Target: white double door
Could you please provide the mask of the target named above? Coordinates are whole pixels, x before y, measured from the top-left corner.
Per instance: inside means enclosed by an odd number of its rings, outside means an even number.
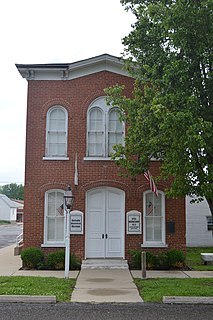
[[[125,204],[125,193],[121,190],[114,188],[105,187],[103,188],[98,188],[87,192],[86,221],[86,258],[124,258],[124,226],[125,216],[124,212]]]

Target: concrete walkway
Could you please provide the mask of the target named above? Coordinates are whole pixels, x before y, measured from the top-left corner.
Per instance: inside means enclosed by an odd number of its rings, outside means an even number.
[[[21,266],[22,268],[22,263],[20,255],[14,256],[14,251],[15,245],[14,245],[6,247],[0,249],[0,276],[32,276],[51,277],[64,278],[64,271],[36,270],[20,270]],[[79,271],[70,271],[69,273],[69,277],[75,279],[76,279],[79,273]]]
[[[142,274],[141,271],[130,271],[127,269],[93,269],[83,269],[80,271],[70,271],[69,276],[71,278],[77,279],[75,288],[74,289],[71,300],[73,302],[88,302],[93,303],[116,302],[120,303],[137,302],[135,303],[143,302],[134,283],[133,278],[142,278]],[[19,270],[22,264],[20,256],[14,256],[14,246],[15,245],[0,249],[0,276],[32,276],[51,277],[64,278],[64,271],[24,270]],[[147,278],[213,278],[213,271],[157,271],[147,271]]]
[[[171,271],[167,271],[149,270],[151,271],[147,271],[147,276],[146,274],[147,279],[156,278],[213,278],[213,271]],[[137,270],[132,270],[134,271],[131,271],[133,278],[142,278],[142,275],[141,271]]]
[[[21,268],[22,264],[20,256],[14,256],[14,245],[6,247],[0,249],[0,276],[11,276]]]
[[[91,302],[95,303],[114,302],[124,303],[131,302],[143,302],[134,283],[131,275],[129,270],[109,269],[96,269],[91,270],[87,269],[83,269],[80,273],[78,278],[76,284],[74,291],[73,290],[71,301],[74,302]]]

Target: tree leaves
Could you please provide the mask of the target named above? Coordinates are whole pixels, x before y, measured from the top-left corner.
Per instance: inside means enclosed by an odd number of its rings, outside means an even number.
[[[12,183],[0,187],[0,193],[4,194],[8,197],[14,199],[24,200],[24,186],[22,184],[18,185],[16,183]]]
[[[211,204],[213,197],[213,108],[212,104],[213,86],[212,73],[213,49],[213,0],[196,1],[188,0],[172,0],[132,1],[122,0],[121,2],[126,10],[131,10],[135,15],[137,19],[130,34],[123,39],[124,48],[124,58],[126,58],[126,67],[136,79],[132,100],[123,96],[123,88],[116,87],[108,90],[109,100],[120,107],[122,120],[126,122],[128,128],[125,140],[125,147],[117,147],[115,157],[121,157],[118,163],[132,175],[141,174],[147,169],[149,160],[153,157],[159,160],[163,160],[161,178],[174,177],[174,181],[168,193],[172,196],[183,196],[187,194],[195,194],[200,198],[206,196],[213,214],[213,208]]]

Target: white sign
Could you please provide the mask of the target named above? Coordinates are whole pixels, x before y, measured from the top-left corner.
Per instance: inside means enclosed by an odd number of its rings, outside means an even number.
[[[127,222],[126,224],[127,234],[141,234],[141,229],[142,231],[141,224],[141,212],[134,210],[127,212]]]
[[[73,211],[71,211],[70,218],[70,233],[73,234],[83,234],[83,212],[75,210]]]

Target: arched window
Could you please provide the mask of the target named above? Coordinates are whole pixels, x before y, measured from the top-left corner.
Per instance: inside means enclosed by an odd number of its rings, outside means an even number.
[[[87,157],[108,158],[113,151],[113,146],[116,144],[123,144],[124,140],[124,124],[120,121],[119,116],[118,109],[114,108],[110,106],[106,105],[105,97],[100,97],[93,102],[90,106],[88,110],[87,117]]]
[[[63,190],[53,189],[55,190],[50,190],[45,193],[45,211],[44,218],[45,216],[44,227],[44,244],[49,245],[60,245],[64,246],[65,240],[65,235],[64,237],[65,231],[65,222],[63,208],[63,200],[64,192]]]
[[[104,115],[103,110],[98,107],[92,107],[89,111],[88,118],[89,116],[88,125],[88,156],[98,156],[102,157],[104,153]]]
[[[124,135],[123,125],[119,118],[119,114],[117,109],[115,108],[109,110],[108,119],[108,154],[109,156],[112,152],[113,154],[113,146],[117,144],[123,144],[123,133]]]
[[[158,191],[158,198],[154,193],[150,191],[145,191],[143,199],[143,213],[144,211],[143,220],[143,230],[144,238],[143,245],[146,246],[156,247],[159,246],[165,246],[165,197],[164,192]]]
[[[46,149],[45,156],[48,157],[66,157],[67,155],[67,113],[66,109],[60,106],[55,106],[51,108],[50,108],[47,113],[46,135]]]

